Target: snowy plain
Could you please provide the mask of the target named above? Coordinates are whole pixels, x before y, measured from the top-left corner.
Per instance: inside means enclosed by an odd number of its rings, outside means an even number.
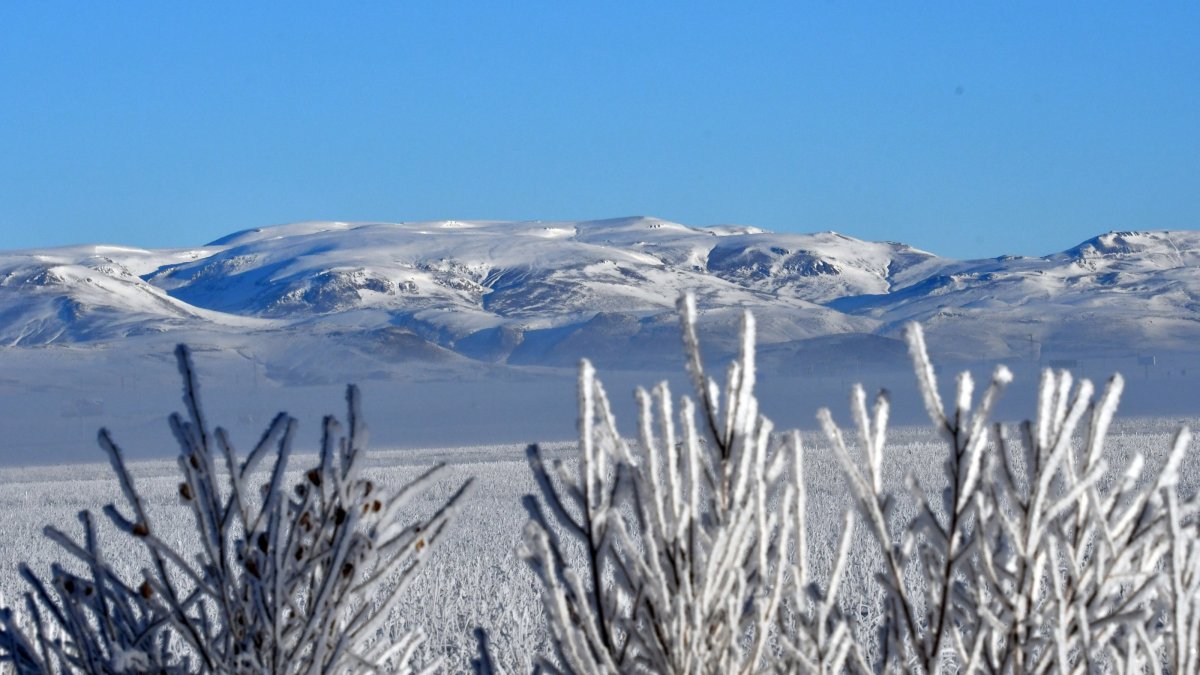
[[[435,462],[447,462],[450,470],[412,508],[410,516],[431,508],[471,476],[477,484],[413,586],[393,611],[391,622],[406,629],[419,625],[429,637],[422,658],[444,657],[447,672],[469,671],[469,661],[475,654],[474,628],[488,630],[497,664],[505,672],[529,672],[535,656],[549,651],[536,578],[515,553],[527,517],[519,502],[522,495],[537,491],[520,445],[491,445],[441,449],[371,450],[367,476],[384,486],[401,484]],[[61,554],[40,532],[47,523],[76,534],[80,509],[99,510],[104,504],[121,499],[118,487],[107,464],[86,464],[0,468],[0,509],[5,515],[5,537],[0,538],[0,593],[10,601],[26,590],[15,570],[19,562],[28,561],[41,573]],[[853,506],[840,467],[819,434],[805,434],[807,477],[812,507],[809,513],[810,548],[818,579],[831,563],[843,511]],[[940,467],[947,450],[928,426],[892,428],[885,466],[888,485],[898,490],[909,471],[930,488],[945,482]],[[178,472],[172,460],[144,460],[133,464],[135,479],[149,502],[155,525],[185,549],[194,528],[177,497]],[[1163,462],[1175,426],[1183,422],[1195,426],[1200,419],[1122,418],[1110,434],[1107,453],[1116,477],[1135,452],[1145,453],[1151,466]],[[883,613],[871,574],[879,564],[871,544],[865,536],[857,542],[841,600],[842,608],[855,617],[867,641]],[[133,577],[146,562],[138,548],[127,547],[125,538],[105,525],[100,534],[118,569]],[[1191,494],[1200,486],[1200,454],[1192,451],[1182,468],[1182,492]],[[570,459],[575,453],[570,443],[549,445],[549,455]],[[293,466],[301,469],[315,463],[315,456],[295,456]],[[911,515],[902,507],[897,509],[897,519]],[[300,479],[299,469],[290,478]]]

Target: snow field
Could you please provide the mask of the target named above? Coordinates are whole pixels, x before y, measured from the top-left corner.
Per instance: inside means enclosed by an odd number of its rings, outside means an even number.
[[[369,452],[366,476],[382,486],[400,486],[437,460],[449,463],[447,472],[404,513],[413,519],[436,507],[470,476],[476,484],[413,586],[393,608],[388,628],[398,634],[417,625],[429,636],[422,657],[442,656],[450,673],[465,670],[475,653],[474,628],[488,630],[496,665],[506,672],[529,672],[535,654],[548,655],[550,649],[535,577],[515,553],[526,518],[519,497],[537,491],[520,446],[479,446],[467,448]],[[70,561],[40,533],[48,523],[75,535],[81,530],[76,516],[82,508],[97,511],[108,502],[122,503],[115,479],[105,463],[0,469],[0,508],[7,536],[0,539],[0,593],[11,604],[27,589],[16,573],[17,563],[27,560],[39,574],[47,572],[51,560]],[[804,433],[806,482],[809,491],[808,532],[813,579],[825,580],[844,511],[851,507],[851,496],[837,460],[819,433]],[[892,516],[900,523],[913,515],[912,504],[904,501],[903,479],[910,472],[930,490],[944,484],[945,444],[926,427],[892,428],[884,459],[885,489],[902,498]],[[884,613],[874,575],[881,561],[865,529],[855,540],[840,600],[862,644],[870,644]],[[139,490],[147,500],[156,529],[182,550],[195,538],[189,513],[177,501],[178,473],[173,461],[146,461],[131,464]],[[1131,456],[1141,451],[1151,467],[1162,465],[1174,427],[1197,420],[1134,418],[1117,422],[1109,436],[1106,453],[1111,468],[1105,482],[1119,478]],[[142,547],[133,545],[100,517],[102,547],[120,573],[133,579],[147,562]],[[1181,469],[1181,493],[1191,495],[1200,485],[1200,460],[1193,448]],[[289,484],[300,479],[300,469],[313,465],[315,457],[295,456]],[[563,445],[547,448],[550,456],[573,458],[574,449]]]

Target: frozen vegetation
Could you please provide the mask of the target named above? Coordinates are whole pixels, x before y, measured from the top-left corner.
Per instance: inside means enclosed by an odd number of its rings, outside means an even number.
[[[350,512],[374,513],[364,485],[395,496],[414,486],[395,523],[366,519],[353,530],[366,541],[401,542],[396,558],[359,549],[360,560],[400,567],[377,591],[399,591],[393,604],[367,605],[349,595],[328,627],[296,655],[308,659],[328,644],[383,656],[392,644],[412,651],[387,665],[514,671],[561,668],[571,672],[1099,672],[1196,672],[1200,619],[1200,550],[1196,543],[1198,466],[1187,430],[1174,431],[1177,420],[1113,418],[1124,381],[1114,377],[1101,391],[1061,370],[1043,373],[1031,423],[992,425],[992,411],[1013,375],[1000,367],[977,392],[970,376],[959,376],[953,395],[943,399],[919,327],[907,331],[921,398],[934,428],[888,428],[889,398],[854,389],[846,422],[840,406],[818,413],[820,432],[779,432],[760,412],[755,392],[755,325],[748,314],[723,388],[709,375],[698,347],[695,301],[681,303],[690,387],[677,399],[665,384],[637,394],[639,422],[631,439],[617,429],[605,390],[587,363],[579,376],[579,445],[378,452],[360,457],[353,395],[345,444],[332,443],[318,456],[295,456],[290,466],[320,469],[246,474],[249,484],[310,486],[273,502],[274,488],[229,531],[232,552],[263,555],[308,512],[311,486],[335,483]],[[71,564],[66,551],[40,536],[45,523],[80,539],[79,510],[118,504],[116,517],[95,519],[100,548],[134,604],[170,593],[155,556],[199,557],[193,582],[226,578],[230,598],[264,592],[259,563],[221,573],[206,535],[196,537],[196,486],[230,480],[221,467],[193,473],[200,414],[190,406],[174,423],[185,453],[178,467],[157,461],[113,466],[137,485],[135,492],[103,466],[6,468],[0,492],[8,516],[0,590],[19,613],[27,586],[12,573],[16,561],[33,561],[32,574],[61,588],[70,575],[50,570],[50,560]],[[235,644],[215,602],[216,624],[178,612],[167,623],[182,633],[191,621],[210,637],[190,644],[193,666],[204,662],[208,643]],[[126,669],[146,654],[109,645],[99,649]],[[265,540],[254,534],[258,507],[280,522]],[[9,648],[18,626],[30,637],[30,615],[8,615]],[[213,491],[217,503],[248,491],[235,480]],[[315,557],[316,582],[346,570]],[[354,627],[363,607],[379,620],[363,634]],[[284,615],[270,611],[255,621],[271,624]],[[178,635],[160,644],[179,649]],[[263,599],[267,608],[287,595]]]

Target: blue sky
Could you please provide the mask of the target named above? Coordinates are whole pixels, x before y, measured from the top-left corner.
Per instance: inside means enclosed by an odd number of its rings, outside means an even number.
[[[0,2],[0,249],[102,241],[151,246],[194,246],[235,230],[297,220],[576,219],[645,214],[692,224],[743,223],[780,231],[835,230],[863,238],[897,240],[953,257],[1050,253],[1110,229],[1200,228],[1200,3],[1014,2],[820,2],[777,3],[499,2],[191,3]]]

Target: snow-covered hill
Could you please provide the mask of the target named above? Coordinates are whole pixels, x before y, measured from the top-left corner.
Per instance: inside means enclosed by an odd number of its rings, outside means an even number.
[[[1009,257],[949,264],[920,280],[885,294],[847,296],[829,303],[830,307],[883,322],[877,331],[886,336],[898,332],[903,323],[914,319],[924,323],[934,345],[944,351],[1001,356],[1027,354],[1031,351],[1072,358],[1087,355],[1200,351],[1200,231],[1116,232],[1100,235],[1062,253],[1041,257]]]
[[[113,246],[76,246],[40,251],[20,251],[0,252],[0,343],[14,346],[62,343],[109,341],[130,336],[210,325],[235,329],[264,326],[270,323],[256,318],[212,312],[177,299],[141,278],[164,266],[206,255],[207,251],[155,251]]]
[[[72,345],[104,348],[186,341],[268,355],[272,371],[298,377],[328,364],[331,347],[367,374],[385,375],[396,362],[435,364],[448,371],[511,366],[571,366],[584,354],[610,366],[642,367],[675,357],[678,346],[672,305],[684,290],[696,291],[713,350],[732,349],[740,309],[750,308],[758,315],[763,353],[780,355],[778,367],[804,372],[829,370],[843,354],[864,362],[903,360],[895,339],[906,320],[924,321],[936,349],[968,359],[1004,359],[1194,351],[1200,344],[1200,232],[1109,233],[1048,257],[953,261],[897,243],[861,241],[835,233],[781,234],[740,227],[694,228],[652,217],[580,222],[300,223],[238,232],[196,249],[151,251],[112,245],[0,252],[0,344],[11,346]],[[786,362],[807,355],[822,361],[800,367]]]

